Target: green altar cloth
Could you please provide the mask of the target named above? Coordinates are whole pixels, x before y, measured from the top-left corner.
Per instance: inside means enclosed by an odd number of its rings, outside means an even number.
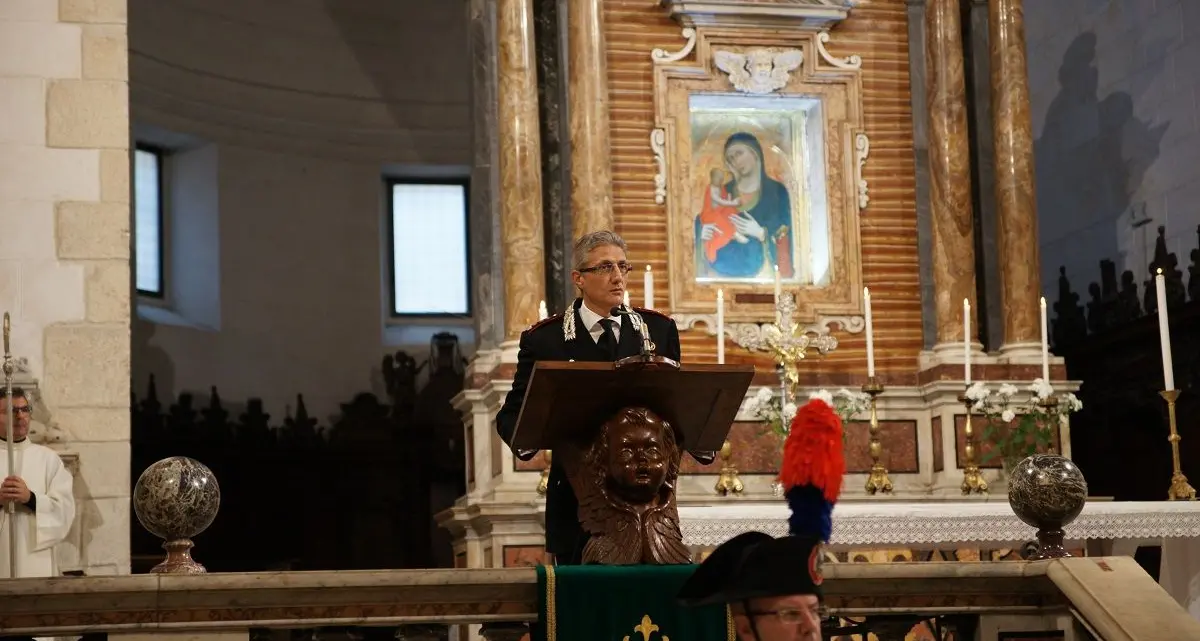
[[[581,566],[537,566],[540,620],[533,627],[531,641],[737,641],[727,606],[688,608],[676,604],[675,596],[698,565],[650,566],[612,566],[585,565]]]

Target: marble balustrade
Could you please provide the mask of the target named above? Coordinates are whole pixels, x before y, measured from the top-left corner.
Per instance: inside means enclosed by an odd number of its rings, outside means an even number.
[[[250,628],[305,628],[323,626],[392,626],[408,624],[474,624],[527,623],[537,618],[536,575],[533,567],[496,570],[390,570],[339,572],[220,573],[195,576],[145,575],[0,581],[0,626],[6,634],[66,635],[98,631],[132,633],[215,633],[244,631]],[[857,616],[888,611],[912,611],[932,615],[941,612],[1014,612],[1065,608],[1067,602],[1046,575],[1046,564],[1014,562],[827,566],[825,586],[829,607]]]
[[[537,615],[536,574],[532,567],[501,570],[393,570],[337,572],[236,573],[189,576],[142,575],[0,581],[0,627],[4,633],[46,636],[104,632],[112,639],[247,639],[251,628],[293,629],[326,626],[481,625],[484,639],[519,639]],[[914,614],[930,617],[946,614],[978,615],[981,630],[1063,629],[1068,640],[1082,639],[1079,620],[1108,638],[1200,638],[1200,623],[1190,617],[1129,557],[1088,557],[1035,562],[904,564],[850,564],[825,566],[825,604],[835,614],[858,617],[877,615]]]

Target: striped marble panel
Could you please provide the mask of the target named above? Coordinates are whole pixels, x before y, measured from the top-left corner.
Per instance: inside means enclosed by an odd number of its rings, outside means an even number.
[[[834,29],[828,47],[834,56],[861,55],[863,59],[864,114],[872,149],[863,174],[870,187],[870,205],[860,216],[864,280],[872,290],[877,368],[881,375],[914,372],[922,343],[915,199],[915,175],[910,100],[906,0],[876,0],[853,10],[851,17]],[[666,17],[657,0],[606,0],[605,34],[608,53],[613,191],[616,230],[628,241],[631,258],[639,264],[653,265],[657,302],[667,300],[667,232],[665,207],[654,202],[655,164],[649,141],[654,119],[651,49],[658,47],[674,52],[684,45],[679,26]],[[839,335],[839,350],[824,358],[813,360],[811,373],[865,372],[865,335]],[[715,338],[694,330],[681,336],[685,361],[716,362]],[[730,343],[725,354],[729,363],[752,363],[766,371],[774,367],[768,356],[750,354]],[[641,279],[635,276],[630,283],[633,300],[641,300]]]

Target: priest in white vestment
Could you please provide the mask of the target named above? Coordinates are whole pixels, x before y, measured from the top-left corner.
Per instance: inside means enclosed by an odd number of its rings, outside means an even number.
[[[28,436],[32,409],[24,390],[13,388],[13,416],[14,470],[8,470],[7,449],[0,450],[0,530],[0,580],[11,577],[9,538],[15,530],[17,539],[17,577],[22,578],[61,576],[57,566],[55,549],[67,536],[75,517],[75,503],[73,493],[73,478],[56,452],[47,447],[29,441]],[[0,389],[0,448],[6,448],[8,412],[6,395]],[[17,507],[14,515],[7,512],[8,503],[15,503]]]

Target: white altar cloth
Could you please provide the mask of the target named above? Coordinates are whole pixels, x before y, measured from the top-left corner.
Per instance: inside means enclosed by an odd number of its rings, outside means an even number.
[[[876,546],[951,547],[956,543],[1010,544],[1036,540],[1036,530],[1020,521],[1006,501],[960,501],[905,502],[883,500],[876,502],[841,502],[834,507],[831,545]],[[1122,502],[1098,501],[1087,503],[1079,517],[1063,530],[1068,541],[1101,540],[1122,540],[1158,544],[1160,539],[1200,537],[1200,502]],[[786,535],[789,511],[784,501],[748,503],[734,502],[679,506],[679,513],[685,545],[716,546],[742,532],[757,530],[775,536]]]
[[[1005,500],[904,502],[885,499],[879,501],[841,502],[834,507],[831,546],[890,546],[914,549],[973,547],[1008,547],[1036,540],[1036,530],[1020,521]],[[1200,501],[1124,502],[1097,501],[1087,503],[1079,517],[1064,529],[1065,540],[1079,544],[1088,540],[1105,541],[1104,554],[1132,556],[1140,545],[1161,545],[1160,585],[1199,621],[1200,612]],[[776,537],[786,535],[789,510],[783,500],[678,506],[684,543],[696,546],[716,546],[741,533],[758,530]]]

